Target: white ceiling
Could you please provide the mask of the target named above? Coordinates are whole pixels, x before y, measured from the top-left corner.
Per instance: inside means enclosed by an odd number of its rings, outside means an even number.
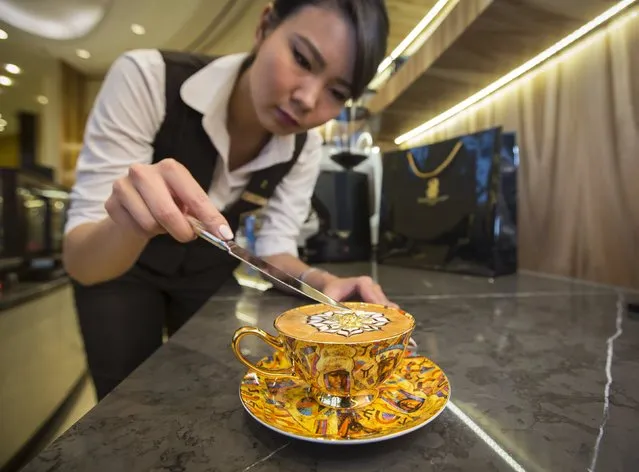
[[[232,34],[225,38],[224,49],[243,50],[250,46],[253,30],[260,11],[267,2],[261,0],[37,0],[0,0],[0,26],[9,33],[8,42],[27,44],[36,49],[43,49],[55,57],[62,59],[90,75],[101,75],[119,54],[129,49],[151,47],[165,47],[177,49],[193,49],[188,46],[207,43],[213,51],[218,53],[214,39],[220,36],[220,30],[232,25]],[[80,37],[61,40],[50,39],[14,26],[3,19],[8,5],[17,10],[21,7],[24,15],[30,15],[34,22],[46,20],[52,30],[69,29],[69,35],[78,29],[72,21],[79,13],[96,15],[100,12],[101,20],[96,23],[90,31]],[[130,27],[132,23],[142,24],[146,30],[146,35],[137,36],[132,33]],[[85,61],[76,56],[76,49],[87,49],[93,57]]]
[[[26,32],[53,39],[70,39],[84,36],[96,26],[103,18],[111,4],[111,0],[0,0],[0,18],[7,23]]]
[[[0,0],[0,27],[8,33],[8,39],[0,41],[0,67],[7,63],[18,64],[24,72],[15,78],[15,85],[11,87],[0,87],[0,112],[9,122],[4,135],[15,132],[14,121],[10,119],[19,108],[35,112],[41,107],[36,100],[37,95],[44,93],[45,76],[55,68],[55,59],[61,59],[93,78],[100,78],[119,54],[131,49],[155,47],[222,54],[245,51],[251,47],[259,15],[267,0]],[[147,33],[139,37],[131,32],[132,23],[142,24]],[[92,54],[88,60],[80,59],[75,52],[79,49],[86,49]],[[65,38],[52,40],[52,36]]]

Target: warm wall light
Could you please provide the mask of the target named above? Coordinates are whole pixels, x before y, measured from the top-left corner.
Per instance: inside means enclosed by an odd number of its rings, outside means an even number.
[[[131,30],[134,34],[139,35],[143,35],[147,32],[146,31],[145,27],[139,24],[132,24],[131,26]]]
[[[38,95],[36,98],[37,102],[42,105],[47,105],[49,102],[48,98],[46,96],[42,95]]]
[[[18,66],[14,64],[6,64],[4,68],[6,71],[12,74],[16,74],[16,75],[21,73],[21,68]]]
[[[450,119],[470,107],[485,99],[514,80],[521,77],[591,32],[635,3],[638,0],[623,0],[547,49],[494,82],[446,111],[419,126],[398,137],[394,140],[395,144],[401,145],[409,141],[414,141],[431,129]]]
[[[84,49],[77,49],[76,51],[76,55],[81,58],[84,59],[89,59],[91,56],[90,52]]]
[[[5,86],[10,86],[13,84],[13,80],[10,78],[6,76],[2,75],[0,75],[0,85]]]
[[[6,40],[8,38],[8,34],[5,30],[1,29],[0,30],[0,40]]]

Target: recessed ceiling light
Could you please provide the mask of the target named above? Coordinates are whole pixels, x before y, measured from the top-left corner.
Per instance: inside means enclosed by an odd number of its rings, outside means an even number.
[[[8,38],[8,33],[4,30],[0,29],[0,40],[4,40]]]
[[[84,59],[88,59],[91,57],[91,53],[88,51],[84,49],[77,49],[76,51],[76,55],[81,58]]]
[[[6,86],[10,86],[13,84],[13,80],[10,78],[6,76],[2,75],[0,75],[0,85]]]
[[[21,72],[21,68],[18,66],[14,64],[6,64],[4,68],[6,71],[12,74],[20,74]]]
[[[49,103],[49,99],[46,96],[42,95],[38,95],[36,99],[38,103],[39,103],[42,105],[46,105]]]
[[[131,30],[134,34],[139,35],[143,35],[147,32],[146,31],[145,27],[139,24],[135,24],[135,23],[131,25]]]

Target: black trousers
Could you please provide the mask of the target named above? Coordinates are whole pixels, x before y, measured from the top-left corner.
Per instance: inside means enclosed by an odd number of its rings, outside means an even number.
[[[83,286],[73,281],[75,304],[85,348],[88,364],[96,389],[98,400],[102,399],[162,345],[164,331],[171,337],[232,275],[232,269],[224,266],[224,270],[213,270],[190,275],[166,276],[155,273],[140,266],[135,266],[129,272],[114,280],[90,286]]]

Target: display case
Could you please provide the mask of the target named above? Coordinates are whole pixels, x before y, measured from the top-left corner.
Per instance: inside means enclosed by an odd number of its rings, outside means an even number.
[[[62,242],[67,210],[69,205],[69,190],[48,180],[46,176],[22,169],[0,169],[1,203],[0,260],[0,269],[4,272],[18,272],[21,280],[49,278],[53,274],[59,272],[61,265]]]

